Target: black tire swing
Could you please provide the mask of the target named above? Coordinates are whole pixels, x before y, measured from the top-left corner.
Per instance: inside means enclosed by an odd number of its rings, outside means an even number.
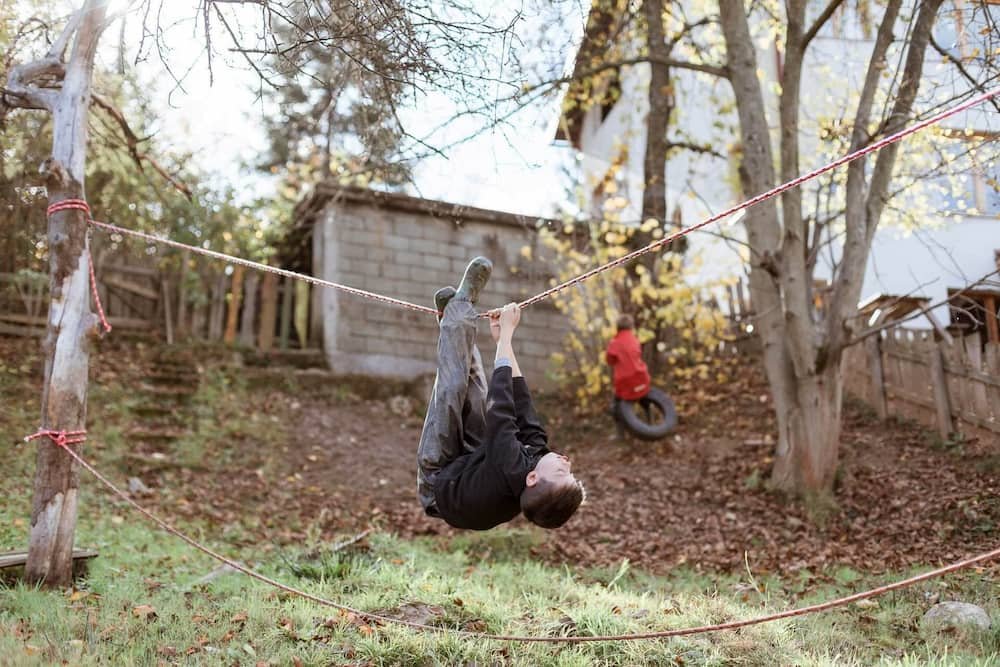
[[[673,401],[666,393],[654,387],[643,397],[634,401],[622,400],[618,401],[617,417],[623,426],[639,439],[650,441],[665,437],[677,425],[677,415]]]

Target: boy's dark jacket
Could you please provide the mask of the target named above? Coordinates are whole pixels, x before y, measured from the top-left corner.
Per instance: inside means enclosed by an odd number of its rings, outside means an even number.
[[[510,366],[495,369],[490,382],[487,398],[485,442],[482,446],[457,458],[439,471],[434,482],[436,505],[441,518],[454,527],[467,529],[486,530],[513,519],[520,513],[519,497],[526,487],[526,476],[548,452],[546,434],[534,410],[528,389],[523,377],[513,378]]]

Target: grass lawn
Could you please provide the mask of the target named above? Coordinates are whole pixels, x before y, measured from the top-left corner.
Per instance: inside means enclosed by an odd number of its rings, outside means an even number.
[[[460,638],[444,633],[421,633],[389,625],[373,627],[360,619],[268,587],[239,574],[217,572],[218,564],[147,522],[81,470],[82,497],[76,544],[100,551],[85,577],[69,590],[39,590],[20,583],[14,571],[0,583],[0,665],[260,665],[1000,665],[1000,589],[996,568],[974,569],[835,611],[728,632],[654,641],[578,644],[517,644]],[[163,517],[209,546],[280,581],[352,607],[441,627],[492,633],[551,636],[619,634],[654,631],[740,619],[817,602],[905,577],[916,571],[872,575],[838,566],[783,576],[754,576],[751,572],[705,573],[683,566],[664,576],[647,575],[622,561],[618,567],[600,570],[541,564],[531,553],[546,537],[542,531],[522,528],[405,540],[379,531],[337,552],[318,528],[298,543],[270,541],[203,512],[169,512]],[[137,398],[125,375],[91,385],[91,434],[83,454],[116,483],[124,486],[127,474],[120,463],[128,445],[125,435]],[[22,444],[5,448],[0,483],[0,551],[26,548],[35,446]],[[0,370],[0,400],[7,444],[37,427],[36,370],[6,362]],[[924,636],[918,625],[923,612],[935,600],[957,599],[982,605],[995,621],[993,630],[977,635]],[[237,423],[247,418],[231,407],[250,404],[251,387],[235,382],[224,392],[210,383],[199,399]],[[226,423],[184,446],[202,448],[202,465],[224,464],[229,439]],[[265,523],[247,506],[246,526]],[[184,507],[181,494],[170,507]]]

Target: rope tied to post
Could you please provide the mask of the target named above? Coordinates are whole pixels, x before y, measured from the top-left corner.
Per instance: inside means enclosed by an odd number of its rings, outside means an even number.
[[[93,260],[88,243],[85,248],[87,254],[91,291],[104,333],[109,333],[112,329],[106,317],[98,292]],[[71,198],[54,203],[45,210],[48,217],[57,212],[67,210],[82,210],[89,225],[92,221],[90,208],[85,200]]]
[[[74,444],[80,444],[86,441],[86,430],[79,430],[69,431],[38,428],[40,429],[33,434],[29,435],[24,438],[24,442],[28,442],[45,437],[49,438],[53,444],[62,447]]]

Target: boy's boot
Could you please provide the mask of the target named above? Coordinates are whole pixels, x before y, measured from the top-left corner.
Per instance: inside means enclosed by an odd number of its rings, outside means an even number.
[[[479,256],[473,259],[466,268],[463,278],[454,297],[464,300],[469,300],[472,304],[477,302],[480,292],[489,279],[492,269],[492,263],[487,258]]]
[[[439,289],[434,296],[434,303],[438,312],[437,317],[439,323],[443,317],[444,310],[448,303],[456,294],[456,289],[450,285]]]

